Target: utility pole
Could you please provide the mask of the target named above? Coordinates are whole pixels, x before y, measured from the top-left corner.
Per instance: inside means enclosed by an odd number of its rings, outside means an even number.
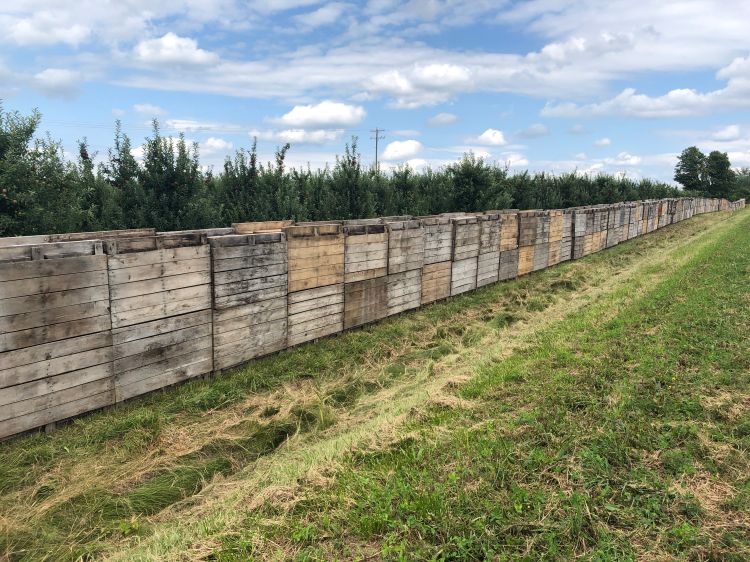
[[[374,133],[374,137],[371,137],[371,139],[375,140],[375,161],[376,173],[379,174],[378,152],[379,140],[385,139],[385,136],[380,134],[385,132],[385,129],[377,128],[369,132]]]

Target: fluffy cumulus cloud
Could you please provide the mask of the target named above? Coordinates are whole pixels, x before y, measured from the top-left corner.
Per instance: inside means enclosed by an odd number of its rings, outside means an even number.
[[[508,144],[502,131],[490,128],[487,129],[477,137],[469,141],[480,145],[495,146],[500,146]]]
[[[739,126],[735,124],[727,126],[715,132],[711,135],[714,140],[721,141],[734,141],[738,140],[741,136],[741,131]]]
[[[324,128],[351,127],[361,122],[367,116],[364,107],[326,100],[316,104],[295,106],[293,109],[276,120],[280,124],[297,128]]]
[[[339,140],[345,131],[341,129],[286,129],[282,130],[253,130],[249,132],[250,137],[260,140],[297,144],[323,144]]]
[[[79,72],[67,69],[52,68],[48,68],[34,75],[32,82],[35,88],[47,95],[55,97],[73,97],[79,90],[83,81],[83,77]]]
[[[433,127],[444,126],[453,124],[458,121],[458,116],[454,114],[446,112],[441,112],[429,118],[427,122],[428,126]]]
[[[518,132],[518,136],[525,138],[536,138],[545,136],[549,134],[549,129],[543,124],[539,123],[535,123],[530,125],[526,128]]]
[[[202,155],[223,155],[229,153],[233,148],[233,143],[221,138],[210,137],[199,144]]]
[[[388,144],[384,150],[382,158],[386,161],[404,161],[413,158],[422,151],[423,146],[419,141],[413,140],[407,140],[403,141],[394,141]]]
[[[193,66],[198,67],[212,65],[218,62],[219,58],[216,54],[199,48],[196,40],[188,37],[181,37],[172,32],[168,32],[160,38],[145,40],[138,43],[134,49],[134,55],[137,60],[147,65],[159,66],[164,65]]]
[[[147,103],[137,104],[133,105],[134,111],[139,114],[152,117],[165,115],[167,112],[162,108],[156,105],[151,104]]]

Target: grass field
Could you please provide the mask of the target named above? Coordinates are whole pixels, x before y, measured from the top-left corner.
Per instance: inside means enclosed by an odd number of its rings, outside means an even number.
[[[410,313],[365,329],[269,357],[221,379],[195,382],[80,419],[51,435],[35,435],[0,444],[0,559],[21,560],[99,558],[123,560],[372,559],[549,560],[750,560],[750,212],[706,214],[581,260]]]

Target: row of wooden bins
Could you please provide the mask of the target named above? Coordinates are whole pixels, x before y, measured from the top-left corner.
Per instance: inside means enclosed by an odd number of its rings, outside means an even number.
[[[0,438],[37,428],[190,379],[236,366],[254,358],[349,329],[505,279],[509,279],[586,254],[657,228],[661,223],[718,208],[718,203],[676,200],[556,211],[493,211],[475,214],[458,213],[426,217],[390,217],[368,220],[293,224],[289,221],[235,224],[232,228],[163,233],[147,229],[8,239],[0,239]]]

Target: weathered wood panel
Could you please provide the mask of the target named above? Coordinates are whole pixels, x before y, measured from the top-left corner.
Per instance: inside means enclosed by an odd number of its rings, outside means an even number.
[[[500,262],[498,276],[498,280],[507,280],[516,278],[519,274],[519,248],[514,249],[505,250],[500,253]]]
[[[476,285],[478,265],[478,261],[477,257],[471,257],[466,259],[454,261],[452,262],[451,281],[451,295],[457,295],[475,289]]]
[[[454,227],[453,254],[453,261],[462,261],[471,258],[475,258],[479,255],[480,235],[480,226],[478,218],[475,215],[470,217],[457,217],[452,219]]]
[[[250,234],[262,232],[268,232],[279,231],[284,228],[292,225],[294,221],[286,220],[284,221],[270,221],[252,222],[232,223],[232,228],[235,234]]]
[[[296,292],[331,285],[336,285],[344,282],[345,262],[345,249],[342,225],[330,223],[322,223],[302,226],[290,226],[283,229],[287,236],[288,252],[288,292]]]
[[[408,220],[404,221],[386,221],[388,236],[388,275],[413,270],[421,270],[424,262],[425,232],[420,220]]]
[[[549,257],[549,242],[537,244],[534,251],[533,267],[533,271],[538,271],[547,267],[548,267]]]
[[[345,263],[344,282],[349,283],[383,276],[387,275],[388,261],[388,234],[384,224],[346,224],[344,228],[345,250]]]
[[[502,252],[509,250],[514,250],[518,248],[519,232],[519,228],[518,211],[515,210],[501,211],[500,248]]]
[[[226,236],[208,239],[211,247],[213,278],[213,361],[215,370],[221,370],[244,363],[254,358],[279,351],[287,347],[287,301],[288,261],[286,236],[281,232],[264,232],[264,228],[258,228],[255,234]],[[231,252],[224,251],[230,248],[235,250]]]
[[[111,299],[111,314],[113,326],[115,397],[118,402],[213,371],[212,332],[212,288],[210,252],[205,232],[188,231],[135,240],[121,239],[107,244],[107,251],[111,252],[108,271]],[[231,284],[215,286],[224,289]]]
[[[529,273],[533,271],[534,263],[535,246],[530,246],[519,246],[518,271],[518,275],[521,276]]]
[[[112,363],[113,355],[106,256],[102,254],[101,242],[61,242],[25,247],[25,251],[33,261],[0,262],[0,385],[0,438],[31,429],[110,404],[114,402]],[[9,251],[4,257],[14,259],[13,251]],[[71,257],[60,257],[70,253]]]
[[[418,308],[421,303],[421,298],[422,288],[421,281],[422,269],[412,269],[405,271],[387,275],[387,307],[388,315],[396,314],[411,309]]]
[[[343,330],[344,303],[344,283],[334,284],[291,293],[288,296],[288,345],[292,346],[339,332]]]
[[[500,258],[500,250],[493,251],[495,252],[482,253],[478,256],[477,273],[477,287],[481,287],[498,281]]]
[[[421,303],[426,304],[449,297],[451,292],[451,275],[452,265],[451,261],[442,261],[444,262],[433,263],[425,265],[422,270],[422,288]]]
[[[531,246],[535,244],[537,237],[537,232],[538,212],[531,210],[529,211],[520,211],[518,214],[519,232],[518,241],[519,246]]]
[[[362,325],[384,318],[388,313],[388,285],[386,275],[345,284],[344,307],[344,329]]]
[[[425,232],[424,255],[424,265],[446,262],[451,260],[453,247],[453,224],[449,217],[440,216],[420,217]]]

